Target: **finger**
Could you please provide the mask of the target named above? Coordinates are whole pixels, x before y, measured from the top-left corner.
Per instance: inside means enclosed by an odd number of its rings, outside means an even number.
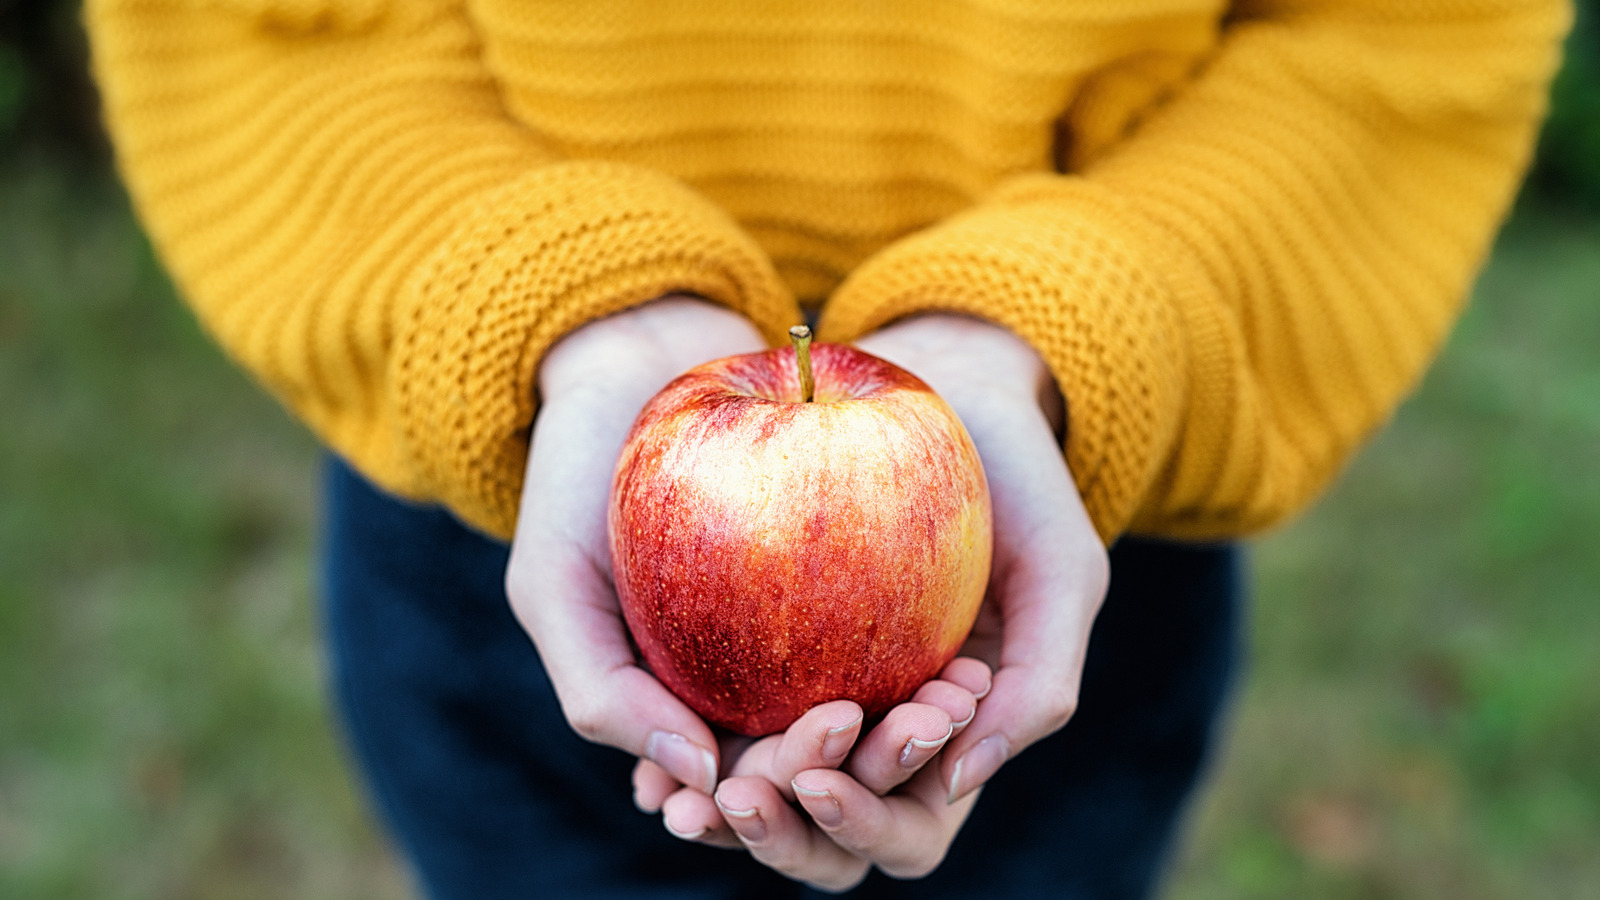
[[[980,701],[987,695],[992,685],[992,673],[989,666],[981,660],[966,656],[954,658],[939,674],[938,679],[964,688]]]
[[[731,767],[734,776],[760,776],[779,788],[787,800],[793,800],[789,783],[798,772],[813,768],[834,768],[844,762],[860,734],[864,719],[861,707],[854,702],[842,700],[825,703],[811,709],[781,734],[755,742]]]
[[[1078,688],[1091,627],[1105,593],[1109,572],[1104,549],[1094,533],[1068,473],[1051,445],[1041,437],[1037,453],[1020,452],[997,458],[991,484],[994,497],[996,562],[989,595],[997,606],[1003,623],[999,660],[989,695],[979,704],[975,720],[949,744],[940,765],[952,801],[987,781],[1009,757],[1062,727],[1076,709]]]
[[[953,800],[986,781],[1012,755],[1061,727],[1076,709],[1078,685],[1089,633],[1110,576],[1106,556],[1047,423],[1038,415],[1015,416],[1000,408],[958,410],[970,427],[990,484],[994,519],[994,559],[987,605],[997,609],[1002,627],[998,661],[990,694],[984,699],[972,724],[950,742],[939,765]]]
[[[533,560],[523,566],[514,561],[506,585],[516,617],[533,639],[569,725],[584,739],[618,748],[656,763],[680,782],[708,794],[714,789],[717,771],[716,741],[709,727],[679,699],[635,663],[623,623],[613,601],[607,602],[598,574],[571,563],[559,589],[549,573],[561,569],[554,560]]]
[[[794,786],[800,803],[815,823],[835,844],[853,856],[865,859],[896,878],[919,878],[931,873],[940,863],[976,800],[975,793],[954,804],[945,803],[943,785],[932,770],[915,777],[903,791],[882,798],[845,774],[831,770],[811,770],[797,776]]]
[[[720,810],[710,797],[692,789],[681,788],[668,796],[662,806],[662,823],[668,832],[682,840],[725,848],[732,848],[741,846],[739,839],[728,826]]]
[[[1061,728],[1075,712],[1084,654],[1093,611],[1067,603],[1020,604],[1006,625],[1002,664],[994,676],[991,692],[978,706],[973,722],[949,742],[939,766],[948,790],[948,799],[953,802],[988,781],[1005,762],[1023,749]],[[1048,650],[1025,637],[1030,629],[1060,636],[1060,643]]]
[[[704,721],[637,664],[609,575],[603,522],[614,444],[620,447],[621,435],[585,412],[581,403],[549,402],[536,423],[523,496],[548,498],[549,503],[524,502],[506,576],[506,591],[515,616],[534,642],[570,727],[584,738],[652,760],[681,782],[709,794],[714,789],[717,770],[716,741]],[[607,446],[607,453],[584,451],[584,447]]]
[[[850,759],[847,770],[851,776],[868,790],[881,795],[907,780],[938,753],[955,732],[949,714],[938,707],[912,701],[895,707],[862,740]]]
[[[632,774],[635,806],[643,812],[652,814],[660,811],[665,799],[684,785],[664,769],[647,759],[641,759],[636,762]]]
[[[1089,633],[1104,588],[1075,588],[1070,578],[1047,573],[1028,574],[1005,589],[1015,592],[1006,602],[1001,664],[994,675],[990,694],[979,704],[973,722],[949,742],[939,766],[953,802],[987,781],[1005,762],[1021,750],[1061,728],[1075,712],[1082,669]],[[1093,584],[1096,577],[1090,575],[1085,583]]]
[[[761,777],[739,777],[726,780],[717,788],[716,801],[729,827],[756,860],[788,877],[827,891],[843,891],[859,883],[869,871],[870,863],[846,851],[819,831],[789,804],[773,784]]]
[[[720,762],[719,779],[731,776],[735,767],[744,754],[749,753],[753,746],[762,742],[776,740],[776,735],[763,738],[755,738],[719,729],[716,733],[718,749],[718,758]]]
[[[943,710],[951,719],[954,733],[958,733],[972,722],[979,702],[971,691],[952,682],[937,679],[924,684],[911,699],[912,702],[933,706]]]

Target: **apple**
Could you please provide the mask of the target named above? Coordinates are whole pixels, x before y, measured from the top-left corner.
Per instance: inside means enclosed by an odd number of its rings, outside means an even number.
[[[796,346],[715,360],[682,374],[646,404],[632,428],[615,469],[608,522],[616,590],[627,625],[647,666],[660,680],[707,720],[748,736],[778,732],[819,702],[853,699],[872,717],[907,699],[953,657],[974,623],[990,575],[992,515],[987,483],[974,445],[952,409],[919,378],[884,360],[846,345],[809,344],[809,331],[800,326]]]

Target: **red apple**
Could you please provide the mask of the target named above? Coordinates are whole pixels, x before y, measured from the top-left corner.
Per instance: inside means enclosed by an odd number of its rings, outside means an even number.
[[[658,678],[708,720],[749,736],[778,732],[818,703],[843,698],[859,702],[870,717],[906,700],[952,658],[970,630],[985,591],[990,568],[992,513],[986,481],[974,446],[953,410],[921,380],[888,362],[846,345],[814,346],[815,402],[804,401],[796,349],[787,348],[711,361],[678,377],[646,405],[631,430],[615,472],[608,520],[616,586],[624,617],[645,661]]]

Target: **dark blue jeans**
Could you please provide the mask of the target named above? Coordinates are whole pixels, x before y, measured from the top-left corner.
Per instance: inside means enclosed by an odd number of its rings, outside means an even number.
[[[352,750],[383,819],[433,898],[783,898],[815,895],[735,852],[682,843],[632,805],[629,755],[583,742],[568,729],[534,649],[509,612],[501,583],[509,548],[469,530],[441,509],[404,504],[380,492],[336,459],[326,467],[322,573],[334,689]],[[1016,757],[992,780],[940,869],[923,881],[899,882],[875,873],[850,896],[918,898],[1141,898],[1155,891],[1181,815],[1199,779],[1239,658],[1240,570],[1235,549],[1126,539],[1113,548],[1113,586],[1093,631],[1078,713],[1064,729]]]

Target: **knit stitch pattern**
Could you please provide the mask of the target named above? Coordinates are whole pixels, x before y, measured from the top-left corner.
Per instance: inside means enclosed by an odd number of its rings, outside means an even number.
[[[690,291],[745,314],[774,342],[806,307],[821,308],[821,338],[847,341],[903,316],[946,309],[1007,325],[1042,354],[1069,404],[1065,457],[1104,540],[1127,531],[1205,539],[1254,532],[1307,505],[1412,387],[1448,332],[1526,164],[1570,11],[1556,0],[1250,0],[1225,9],[1213,0],[658,0],[477,0],[90,0],[86,13],[119,161],[144,221],[186,297],[221,345],[336,449],[389,491],[445,503],[466,521],[502,538],[513,531],[542,354],[573,327],[670,291]]]

